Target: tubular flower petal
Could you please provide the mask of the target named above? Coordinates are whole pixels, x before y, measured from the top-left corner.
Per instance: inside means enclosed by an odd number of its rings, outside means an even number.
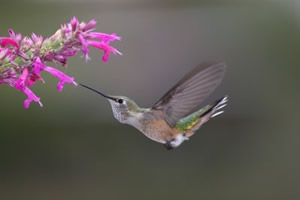
[[[75,31],[79,23],[79,22],[75,16],[71,19],[70,25],[71,23],[72,31]]]
[[[55,68],[44,65],[41,61],[40,58],[37,58],[33,65],[34,65],[34,71],[37,75],[41,73],[41,71],[46,71],[52,75],[56,77],[60,80],[59,84],[57,86],[58,91],[62,91],[64,84],[66,83],[75,84],[73,85],[77,86],[77,83],[75,82],[73,77],[70,77],[65,74],[57,69]]]
[[[15,86],[16,89],[21,90],[25,88],[25,83],[29,73],[27,68],[24,68],[24,69],[22,73],[16,83]]]
[[[115,34],[117,33],[109,34],[97,32],[92,32],[87,35],[92,38],[97,38],[101,40],[103,42],[107,44],[109,44],[110,41],[120,40],[121,39],[120,37]]]
[[[79,39],[81,43],[82,47],[82,51],[84,55],[88,55],[88,46],[87,42],[84,38],[83,35],[79,35]]]
[[[37,57],[35,61],[32,63],[33,69],[35,74],[40,74],[40,73],[44,68],[45,66],[41,61],[39,57]]]
[[[28,87],[25,87],[23,90],[23,92],[27,95],[27,99],[24,102],[24,106],[25,108],[29,108],[30,103],[33,101],[39,103],[39,105],[42,107],[43,106],[41,102],[40,103],[40,98],[35,95]]]
[[[91,20],[90,20],[88,24],[85,25],[82,29],[83,31],[87,31],[93,29],[95,26],[97,22],[95,22],[97,21],[93,19]]]
[[[75,84],[73,85],[77,86],[77,83],[75,82],[73,77],[70,77],[68,76],[62,72],[54,68],[46,66],[44,69],[44,70],[48,72],[52,75],[58,78],[60,81],[57,86],[58,91],[60,91],[61,92],[65,83]]]
[[[105,43],[97,41],[89,40],[88,39],[87,44],[88,44],[96,48],[103,50],[104,52],[102,59],[105,62],[107,62],[109,58],[110,52],[112,52],[112,53],[121,55],[123,54],[116,49],[112,47]]]

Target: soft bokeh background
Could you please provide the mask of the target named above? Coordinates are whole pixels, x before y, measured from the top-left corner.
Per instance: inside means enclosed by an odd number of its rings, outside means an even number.
[[[78,56],[70,60],[67,72],[79,82],[85,83],[109,94],[130,96],[142,106],[149,107],[155,102],[179,79],[199,63],[208,60],[226,61],[228,69],[224,82],[209,99],[206,103],[225,94],[229,95],[230,101],[225,114],[209,122],[190,140],[177,149],[167,152],[163,146],[147,139],[134,128],[120,124],[114,120],[108,103],[100,97],[86,90],[67,85],[62,93],[56,91],[56,78],[43,74],[47,84],[39,84],[32,89],[42,98],[44,106],[41,110],[37,104],[32,104],[29,110],[23,108],[24,94],[6,86],[1,86],[0,170],[0,199],[7,200],[28,199],[32,200],[131,199],[151,200],[156,199],[218,199],[295,200],[300,198],[300,135],[299,131],[300,15],[300,0],[293,0],[239,0],[197,0],[174,1],[168,0],[83,0],[11,1],[1,0],[0,25],[0,36],[7,36],[7,29],[12,28],[26,36],[34,32],[46,37],[54,33],[61,23],[66,23],[74,16],[86,21],[94,18],[98,21],[97,30],[110,33],[116,32],[122,37],[122,41],[113,43],[125,56],[112,56],[108,64],[102,63],[99,51],[91,50],[91,62],[86,63]]]

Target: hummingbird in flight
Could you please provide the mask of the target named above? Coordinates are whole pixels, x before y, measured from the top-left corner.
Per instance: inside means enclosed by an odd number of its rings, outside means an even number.
[[[111,105],[114,117],[121,123],[131,125],[137,129],[150,139],[163,144],[167,149],[171,149],[177,147],[190,138],[201,126],[212,118],[224,112],[221,109],[226,106],[227,96],[225,96],[217,100],[212,103],[201,108],[201,104],[209,94],[213,92],[223,79],[225,73],[226,65],[223,63],[202,63],[184,77],[173,87],[158,101],[154,105],[152,108],[143,108],[137,105],[134,101],[127,97],[123,96],[113,96],[107,95],[91,87],[81,84],[80,85],[99,94],[107,99]]]

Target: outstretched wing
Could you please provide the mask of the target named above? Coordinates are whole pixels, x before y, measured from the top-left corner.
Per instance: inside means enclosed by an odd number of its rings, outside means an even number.
[[[178,120],[190,114],[198,108],[205,98],[212,92],[213,92],[218,85],[221,81],[225,73],[226,65],[223,63],[204,63],[201,64],[188,74],[181,80],[172,88],[153,106],[152,110],[158,110],[163,111],[165,119],[170,126],[173,127],[175,126]]]

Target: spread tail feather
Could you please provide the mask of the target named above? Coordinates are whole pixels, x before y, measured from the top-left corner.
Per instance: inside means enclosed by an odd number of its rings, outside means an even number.
[[[212,118],[217,116],[223,113],[225,111],[221,110],[221,109],[225,107],[228,104],[226,104],[228,100],[228,96],[225,96],[217,100],[212,104],[211,103],[211,108],[209,109],[199,117],[203,118],[201,117],[206,117],[208,114],[210,119],[211,118]]]
[[[176,126],[177,131],[181,132],[182,134],[183,132],[186,137],[191,137],[201,126],[212,118],[224,112],[223,110],[220,110],[226,106],[226,102],[228,101],[228,97],[224,96],[213,103],[203,108],[207,110],[199,115],[198,112],[202,112],[202,109],[180,120],[179,121]]]

